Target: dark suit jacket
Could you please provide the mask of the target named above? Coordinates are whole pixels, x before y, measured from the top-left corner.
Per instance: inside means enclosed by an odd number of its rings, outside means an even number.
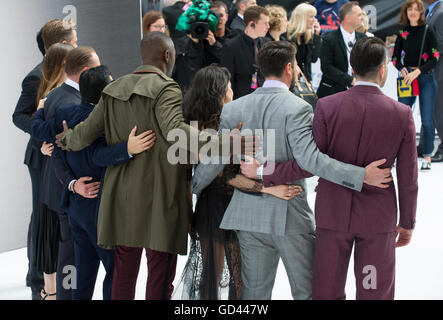
[[[230,23],[230,28],[234,30],[238,30],[243,32],[245,30],[246,24],[244,20],[237,15],[236,15],[234,19],[233,18],[231,25]]]
[[[30,124],[33,113],[36,111],[36,103],[38,89],[42,76],[43,62],[41,62],[25,77],[22,83],[22,92],[18,101],[12,117],[14,123],[18,128],[27,133],[31,134],[31,129]],[[43,156],[40,151],[42,142],[31,138],[30,138],[26,148],[24,163],[34,169],[40,170],[42,166]]]
[[[353,77],[348,74],[348,62],[347,47],[345,44],[340,28],[339,29],[326,35],[323,40],[321,47],[320,56],[321,63],[322,79],[318,89],[317,94],[320,98],[347,90],[352,85]],[[364,34],[355,31],[356,41],[365,36]]]
[[[63,212],[60,207],[60,202],[62,190],[68,187],[69,184],[75,177],[71,171],[66,165],[63,159],[64,154],[59,148],[55,147],[52,157],[48,157],[43,169],[42,182],[42,188],[41,201],[47,205],[52,211]],[[56,110],[61,106],[77,104],[81,103],[81,96],[79,91],[66,84],[64,84],[53,90],[48,94],[44,109],[36,113],[31,122],[31,131],[34,138],[41,141],[55,142],[55,135],[51,134],[50,125],[44,120],[49,120],[55,117]]]
[[[122,164],[130,160],[127,148],[127,142],[123,142],[114,146],[107,146],[105,138],[101,137],[90,146],[78,152],[66,152],[66,163],[74,175],[76,180],[82,177],[92,177],[94,182],[103,180],[104,174],[107,166]],[[71,192],[65,187],[62,192],[61,208],[77,221],[83,221],[96,224],[96,219],[98,210],[99,198],[95,199],[87,199]],[[62,132],[62,120],[67,120],[68,127],[73,128],[79,123],[87,119],[95,106],[83,103],[79,105],[63,106],[58,109],[54,118],[50,120],[50,124],[53,128],[54,132]]]
[[[243,32],[241,34],[226,42],[222,50],[221,65],[227,68],[231,74],[231,83],[234,94],[234,99],[236,99],[253,92],[254,90],[250,88],[253,74],[258,71],[258,67],[255,61],[254,46],[253,39],[249,37]],[[259,50],[266,41],[264,38],[258,38],[257,41],[258,48]],[[264,79],[259,72],[258,83],[260,87],[264,81]]]
[[[438,46],[438,51],[439,49],[441,53],[443,49],[443,3],[441,2],[435,6],[433,10],[428,17],[427,22],[430,28],[434,33],[436,37]],[[438,83],[441,88],[443,85],[443,64],[440,59],[436,66],[435,71],[435,76]]]
[[[417,156],[414,121],[410,108],[384,95],[378,88],[369,86],[356,86],[347,91],[318,100],[313,126],[314,138],[320,150],[333,158],[343,162],[363,167],[376,160],[387,158],[387,163],[382,167],[391,167],[396,159],[397,180],[400,210],[400,226],[406,229],[414,229],[418,188],[417,175]],[[394,182],[390,182],[390,188],[382,189],[365,185],[360,193],[324,180],[320,178],[317,193],[315,210],[317,227],[326,229],[356,233],[378,233],[395,231],[397,219],[397,202]],[[302,171],[293,160],[278,165],[273,175],[264,177],[265,185],[287,183],[308,174]]]
[[[186,89],[189,85],[192,79],[193,74],[192,69],[187,62],[186,57],[188,51],[188,47],[192,41],[190,40],[185,32],[179,31],[175,29],[178,19],[183,12],[183,8],[185,4],[183,1],[177,1],[174,5],[163,8],[163,13],[170,32],[171,38],[174,44],[176,52],[176,60],[172,77],[180,86],[182,90]]]

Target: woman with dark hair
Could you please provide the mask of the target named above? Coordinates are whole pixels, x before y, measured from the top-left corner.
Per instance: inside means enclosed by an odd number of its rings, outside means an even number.
[[[33,244],[32,261],[39,271],[43,272],[44,280],[44,287],[41,293],[42,300],[55,300],[57,260],[58,256],[58,246],[60,238],[59,229],[59,221],[58,214],[50,209],[40,201],[36,219],[33,222],[32,242]],[[45,56],[41,81],[38,90],[36,104],[39,108],[43,108],[46,97],[50,91],[63,84],[67,77],[64,70],[67,56],[74,47],[68,44],[56,43],[49,48]],[[44,142],[41,148],[41,152],[45,155],[43,165],[52,154],[53,148],[52,144]]]
[[[417,79],[419,87],[420,110],[423,130],[423,160],[421,170],[431,170],[431,157],[433,152],[435,131],[433,119],[434,103],[437,90],[437,84],[434,77],[434,69],[440,57],[435,35],[431,29],[426,27],[425,9],[422,0],[407,0],[403,6],[400,14],[399,23],[404,26],[399,32],[395,45],[392,61],[395,67],[397,68],[408,85]],[[416,100],[416,96],[410,97],[399,97],[398,101],[412,107]]]
[[[186,300],[193,299],[213,300],[223,298],[221,289],[229,287],[228,299],[240,300],[242,288],[240,250],[238,240],[234,231],[222,230],[219,226],[233,194],[233,188],[238,188],[244,192],[259,193],[267,193],[285,200],[290,200],[301,192],[301,188],[290,185],[284,185],[266,188],[259,182],[251,180],[240,174],[238,165],[228,165],[198,197],[192,221],[191,234],[191,250],[181,280],[176,292],[182,291],[182,298]],[[199,130],[208,129],[218,130],[222,111],[223,105],[232,101],[233,94],[230,83],[230,74],[226,68],[215,66],[208,66],[198,71],[193,80],[184,98],[184,117],[187,122],[198,121]]]
[[[164,16],[160,12],[156,11],[148,11],[143,17],[142,25],[143,31],[143,36],[150,32],[156,31],[165,33],[166,31],[166,24]]]

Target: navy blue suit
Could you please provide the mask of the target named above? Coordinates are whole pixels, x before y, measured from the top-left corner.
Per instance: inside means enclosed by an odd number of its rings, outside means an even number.
[[[27,167],[30,174],[32,186],[32,210],[31,221],[28,230],[28,239],[27,244],[28,248],[29,270],[28,274],[32,291],[40,296],[40,290],[44,285],[43,278],[43,274],[37,270],[34,262],[31,262],[31,251],[33,251],[31,240],[32,226],[35,222],[38,208],[40,191],[40,179],[43,160],[43,156],[40,151],[42,143],[30,137],[26,149],[24,162]],[[36,109],[36,103],[38,89],[42,76],[43,62],[41,62],[25,77],[22,83],[22,91],[13,114],[12,118],[14,125],[26,133],[31,134],[30,124],[32,116]]]
[[[41,201],[50,209],[57,212],[60,222],[60,239],[58,252],[57,275],[57,300],[68,300],[72,299],[72,291],[63,287],[63,279],[67,275],[63,273],[64,266],[71,266],[75,264],[74,253],[74,245],[71,233],[67,214],[61,208],[61,196],[64,189],[67,189],[69,184],[75,177],[71,170],[67,166],[62,157],[64,152],[55,146],[52,157],[45,157],[45,162],[43,166],[41,193]],[[59,87],[54,89],[48,94],[44,109],[36,113],[31,121],[31,131],[33,138],[42,141],[55,142],[55,135],[49,135],[48,132],[46,122],[41,120],[50,120],[55,117],[56,110],[60,107],[66,105],[79,104],[81,100],[80,92],[67,84],[63,84]]]
[[[72,235],[74,240],[75,258],[75,264],[77,271],[77,289],[73,289],[73,300],[88,300],[92,298],[100,260],[106,269],[106,275],[103,285],[103,298],[106,300],[111,298],[114,258],[114,251],[103,249],[97,246],[97,218],[99,199],[86,199],[65,189],[62,194],[62,201],[61,206],[64,211],[68,212]],[[107,166],[121,164],[130,160],[126,142],[113,146],[107,146],[105,138],[101,137],[90,146],[78,152],[65,152],[65,161],[74,174],[76,179],[87,176],[92,177],[94,181],[102,181]],[[83,103],[78,105],[64,106],[57,110],[54,118],[46,123],[42,123],[41,115],[36,113],[36,117],[40,123],[40,129],[50,136],[62,131],[62,121],[66,120],[70,128],[85,120],[93,109],[93,105]]]

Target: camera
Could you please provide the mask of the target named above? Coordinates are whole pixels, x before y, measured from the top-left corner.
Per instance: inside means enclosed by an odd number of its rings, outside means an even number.
[[[219,20],[219,16],[217,12],[210,10],[210,2],[203,0],[196,0],[179,18],[176,26],[176,30],[185,32],[189,34],[196,39],[206,39],[209,34],[209,30],[215,33]]]

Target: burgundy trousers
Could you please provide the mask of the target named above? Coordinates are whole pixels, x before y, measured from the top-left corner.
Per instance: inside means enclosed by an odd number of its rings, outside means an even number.
[[[170,300],[174,288],[172,284],[175,276],[176,271],[177,255],[153,250],[147,248],[146,252],[148,268],[148,274],[146,288],[146,300]],[[135,248],[123,246],[116,246],[114,258],[114,272],[112,290],[112,300],[134,300],[135,294],[136,283],[138,275],[143,248]]]
[[[337,300],[346,298],[345,287],[350,256],[354,245],[354,271],[356,282],[356,300],[394,300],[395,270],[395,245],[396,233],[366,234],[356,234],[316,228],[316,244],[313,276],[312,299],[317,300]]]

